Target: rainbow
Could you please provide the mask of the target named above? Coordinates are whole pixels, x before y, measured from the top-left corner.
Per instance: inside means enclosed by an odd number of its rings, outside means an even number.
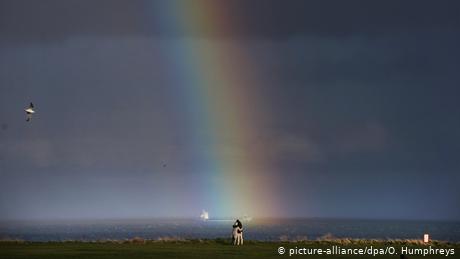
[[[232,21],[225,12],[225,4],[221,1],[162,1],[160,5],[156,5],[156,21],[167,27],[168,32],[175,34],[178,39],[172,47],[174,55],[169,57],[169,62],[185,95],[188,109],[189,129],[192,134],[192,146],[205,157],[206,163],[200,170],[204,171],[201,178],[205,187],[201,195],[205,208],[198,208],[208,210],[211,217],[240,217],[246,214],[255,217],[271,217],[278,206],[275,188],[276,179],[268,174],[270,166],[267,158],[269,150],[258,135],[258,121],[264,116],[261,101],[254,92],[254,86],[260,85],[257,69],[243,45],[228,38],[208,36],[226,34],[231,35]],[[196,32],[204,32],[207,34],[197,36]]]

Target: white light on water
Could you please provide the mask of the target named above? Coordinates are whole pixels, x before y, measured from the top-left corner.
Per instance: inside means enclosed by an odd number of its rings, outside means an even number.
[[[252,219],[252,217],[251,217],[246,214],[242,217],[242,220],[246,222],[250,222]]]
[[[209,220],[209,213],[207,211],[203,210],[202,211],[202,212],[200,216],[201,219],[205,221],[208,220]]]

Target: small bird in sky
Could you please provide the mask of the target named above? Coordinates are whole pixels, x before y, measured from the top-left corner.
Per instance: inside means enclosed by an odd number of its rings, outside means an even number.
[[[25,109],[26,114],[27,116],[26,120],[28,123],[31,119],[32,117],[32,113],[33,114],[35,113],[34,109],[34,106],[32,102],[31,102],[28,108]]]

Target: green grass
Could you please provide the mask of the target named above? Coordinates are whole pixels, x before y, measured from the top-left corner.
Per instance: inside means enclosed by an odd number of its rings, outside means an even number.
[[[424,248],[429,246],[410,241],[355,241],[351,240],[329,241],[284,242],[260,242],[250,241],[239,247],[233,246],[226,240],[206,240],[176,241],[160,242],[137,240],[132,241],[80,242],[18,242],[8,241],[0,242],[0,259],[6,259],[25,258],[30,259],[89,258],[126,258],[130,259],[145,258],[202,258],[206,259],[217,258],[306,258],[314,257],[319,258],[399,258],[399,255],[385,256],[372,256],[368,255],[356,256],[347,255],[337,256],[320,255],[316,256],[305,256],[301,255],[289,257],[288,254],[279,255],[277,250],[281,245],[287,249],[298,247],[327,249],[334,245],[346,248],[371,246],[381,248],[392,245],[398,251],[400,246]],[[431,247],[440,248],[454,248],[455,254],[448,258],[460,258],[460,244],[434,243]],[[407,258],[446,258],[443,254],[433,256],[410,256]]]

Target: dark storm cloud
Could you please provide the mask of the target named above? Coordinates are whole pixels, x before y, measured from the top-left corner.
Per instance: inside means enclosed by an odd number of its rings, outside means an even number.
[[[206,152],[211,152],[206,144],[191,145],[202,132],[194,131],[187,104],[190,97],[183,92],[182,72],[168,62],[178,60],[178,46],[199,46],[205,49],[238,49],[253,65],[251,72],[258,82],[240,81],[256,93],[252,98],[263,107],[263,119],[251,121],[257,134],[245,144],[236,139],[216,141],[226,160],[237,163],[247,151],[266,150],[263,160],[273,163],[272,174],[281,175],[280,194],[286,203],[286,216],[380,217],[460,219],[458,180],[460,167],[457,156],[460,145],[459,67],[460,63],[459,4],[455,1],[227,1],[217,7],[219,25],[229,29],[210,31],[207,26],[192,27],[186,33],[172,26],[175,19],[169,11],[171,1],[0,1],[0,218],[30,217],[38,212],[40,217],[104,217],[193,215],[196,206],[200,211],[201,173],[206,170]],[[22,110],[31,98],[36,103],[38,113],[32,124],[25,124]],[[168,202],[161,193],[187,189],[187,197],[174,197],[188,202],[182,206]],[[166,214],[157,213],[151,204],[172,208]],[[129,211],[120,211],[117,203],[129,204]],[[184,6],[197,1],[184,1]]]
[[[153,1],[123,1],[117,0],[79,1],[75,0],[67,1],[46,0],[42,1],[14,0],[1,0],[0,5],[0,30],[2,41],[24,42],[64,40],[74,36],[151,36],[174,37],[180,36],[242,38],[259,38],[276,39],[302,35],[339,37],[360,34],[370,37],[380,34],[389,34],[405,32],[424,32],[436,30],[457,31],[460,25],[460,4],[456,1],[444,1],[440,2],[426,1],[270,1],[263,0],[247,1],[228,1],[218,4],[214,1]],[[212,30],[213,26],[200,26],[191,21],[189,31],[174,30],[171,24],[175,21],[174,12],[168,13],[168,8],[182,5],[184,9],[191,8],[192,3],[200,7],[215,6],[211,15],[208,10],[199,14],[216,16],[216,23],[223,21],[222,28],[218,30]]]

